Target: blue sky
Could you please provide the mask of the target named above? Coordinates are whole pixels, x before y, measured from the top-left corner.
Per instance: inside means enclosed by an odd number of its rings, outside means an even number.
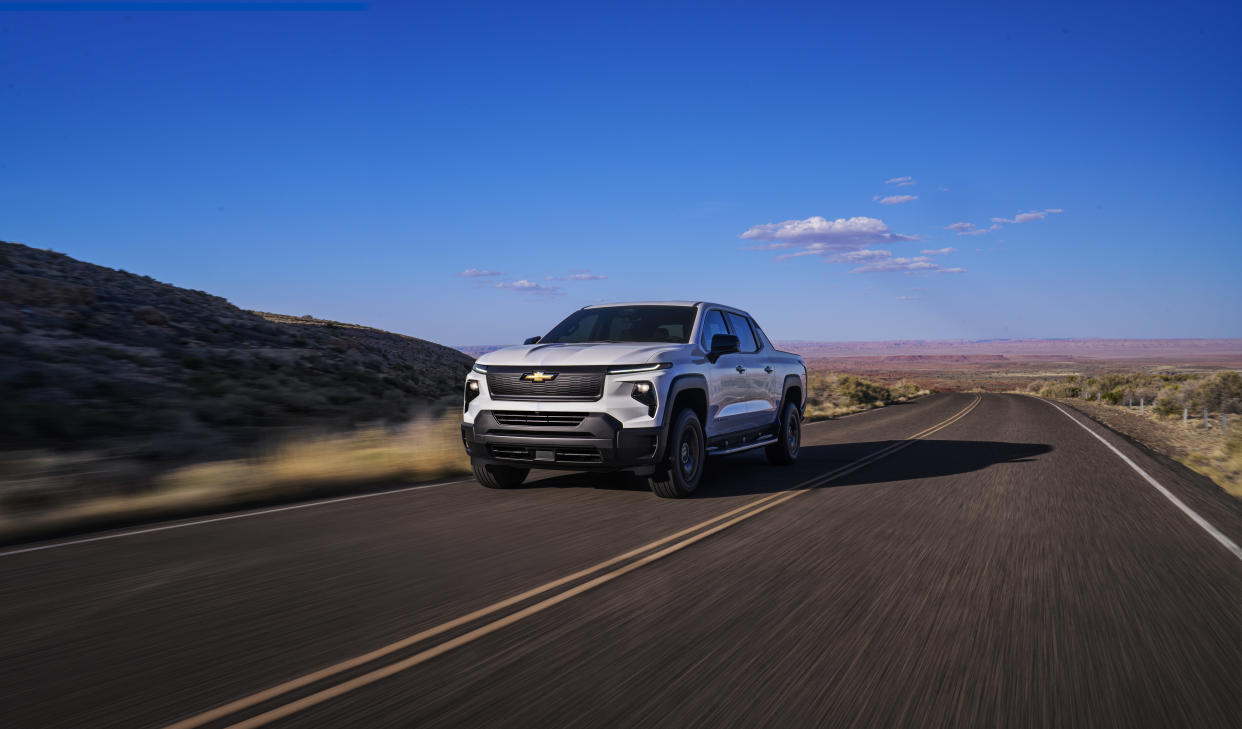
[[[332,9],[220,10],[220,3],[161,4],[103,3],[103,11],[28,9],[33,3],[0,4],[0,237],[224,296],[242,307],[363,323],[451,344],[501,343],[544,332],[572,309],[602,300],[679,298],[723,300],[751,310],[774,338],[837,340],[913,338],[1242,336],[1240,163],[1242,159],[1242,11],[1237,4],[1021,4],[719,4],[335,3]]]

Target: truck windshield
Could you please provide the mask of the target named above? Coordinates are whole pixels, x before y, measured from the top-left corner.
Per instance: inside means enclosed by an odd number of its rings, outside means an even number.
[[[575,312],[551,330],[539,343],[655,342],[666,343],[688,343],[696,312],[696,307],[645,305],[590,308]]]

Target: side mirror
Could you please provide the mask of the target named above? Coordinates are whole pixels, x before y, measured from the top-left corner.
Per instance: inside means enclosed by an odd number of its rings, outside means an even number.
[[[714,364],[721,355],[738,352],[740,346],[738,336],[730,334],[714,334],[711,340],[711,346],[707,356],[709,360]]]
[[[535,344],[539,342],[541,338],[540,336],[533,336],[535,337],[530,337],[524,340],[524,345],[530,345]]]

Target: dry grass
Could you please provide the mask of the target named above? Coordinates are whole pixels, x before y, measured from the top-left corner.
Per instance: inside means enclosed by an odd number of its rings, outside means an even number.
[[[146,487],[129,493],[114,488],[103,494],[83,489],[80,480],[90,480],[101,468],[79,455],[58,457],[45,453],[29,455],[19,469],[10,461],[3,495],[36,491],[45,498],[24,504],[21,499],[6,498],[6,508],[0,512],[0,538],[12,538],[44,531],[112,521],[168,516],[243,504],[280,500],[380,483],[432,480],[468,471],[469,463],[460,442],[460,416],[452,412],[441,417],[420,419],[398,428],[368,427],[347,433],[306,438],[282,444],[252,458],[208,462],[180,468],[154,476]]]
[[[850,375],[828,372],[813,372],[808,374],[808,402],[804,418],[809,421],[833,418],[901,402],[930,393],[916,384],[903,380],[891,386]]]

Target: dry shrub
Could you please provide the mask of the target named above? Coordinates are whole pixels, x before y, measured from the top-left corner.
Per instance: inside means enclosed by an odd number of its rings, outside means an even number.
[[[255,458],[197,464],[168,473],[160,481],[168,488],[175,490],[225,490],[252,496],[271,496],[331,486],[434,479],[468,470],[468,462],[461,443],[459,415],[449,414],[442,417],[417,420],[398,428],[368,427],[345,434],[324,435],[285,443]]]
[[[164,517],[212,509],[311,495],[379,483],[431,480],[469,471],[469,463],[461,443],[459,414],[450,412],[442,416],[424,418],[400,427],[367,427],[347,433],[307,437],[286,442],[252,458],[215,461],[182,467],[156,475],[133,473],[129,489],[118,488],[127,472],[122,467],[136,462],[81,454],[30,453],[0,463],[0,539],[28,536],[47,530],[138,518]]]
[[[928,394],[927,390],[912,382],[902,380],[892,387],[852,375],[832,373],[814,372],[808,375],[808,400],[806,414],[808,420],[830,418],[905,401],[915,396]]]

